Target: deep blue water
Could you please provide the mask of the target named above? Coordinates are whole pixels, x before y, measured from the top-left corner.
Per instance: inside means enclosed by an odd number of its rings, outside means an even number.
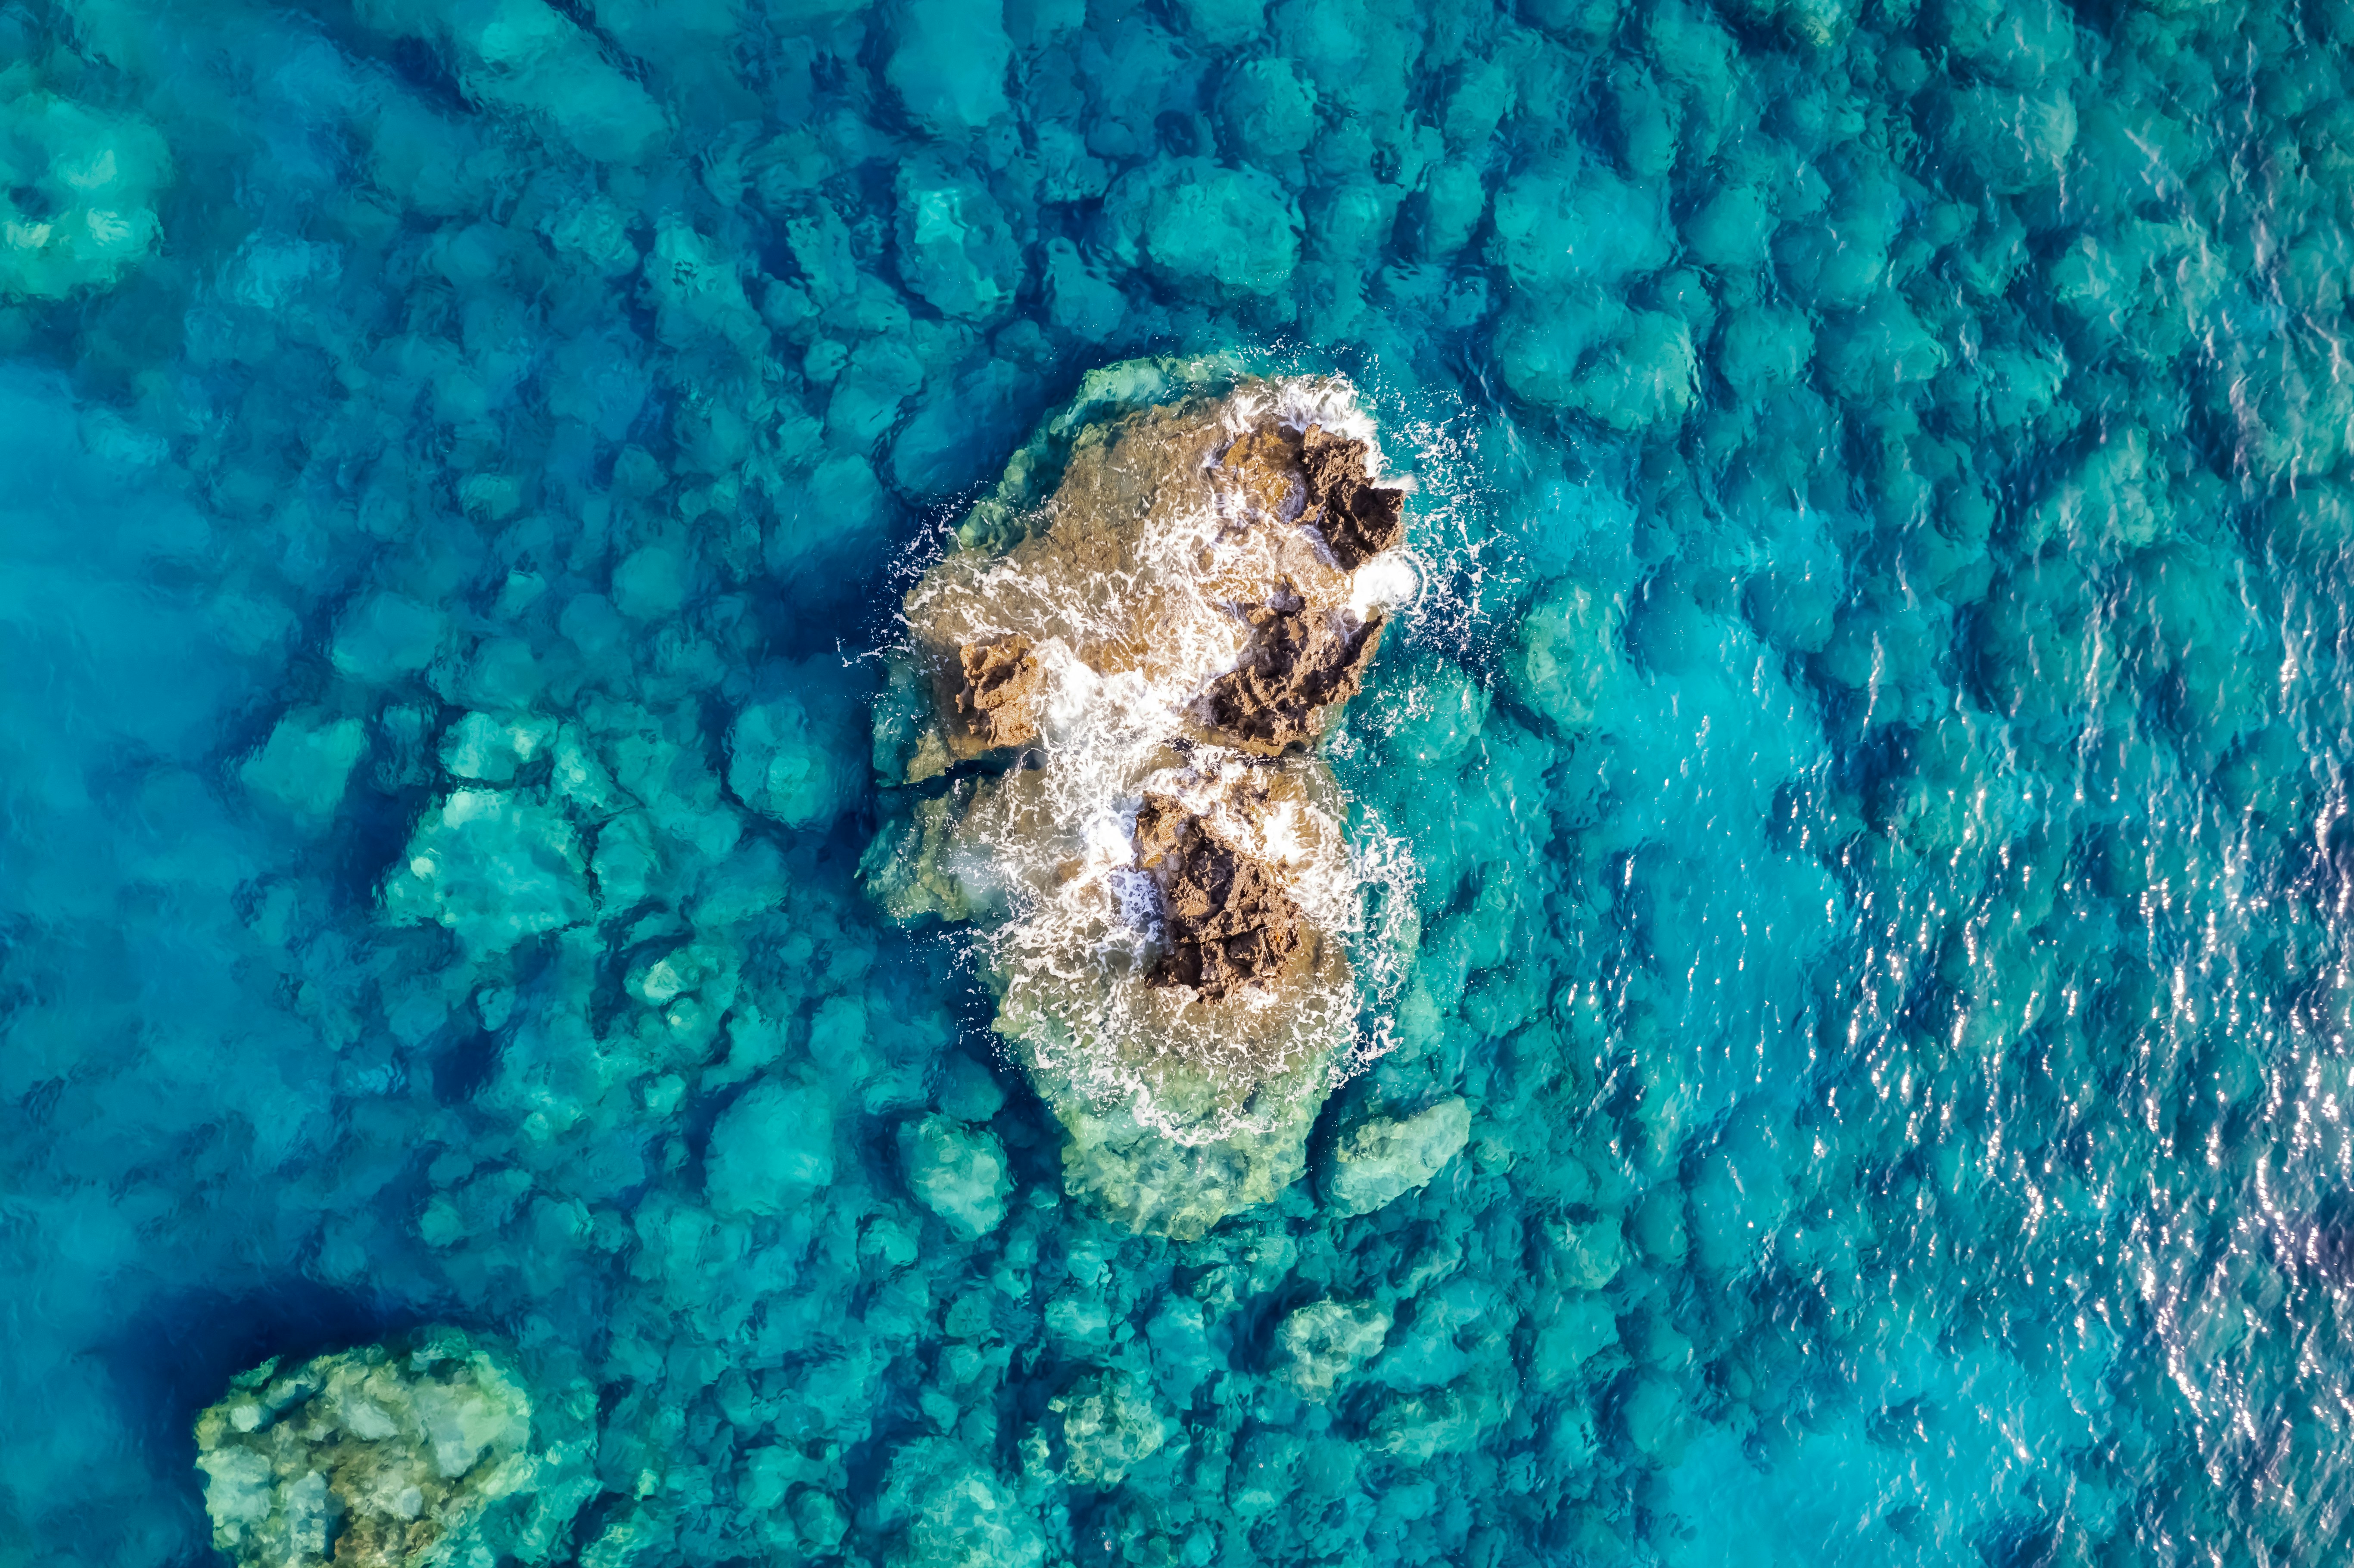
[[[215,1562],[191,1423],[248,1368],[453,1323],[594,1389],[596,1491],[542,1559],[608,1567],[748,1563],[2308,1564],[2344,1556],[2354,1447],[2350,617],[2354,10],[2337,0],[1522,2],[1516,10],[1363,0],[381,1],[303,6],[24,0],[0,7],[0,1563],[130,1568]],[[1412,843],[1420,910],[1413,982],[1365,1027],[1395,1045],[1325,1107],[1308,1179],[1193,1242],[1131,1234],[1064,1192],[1058,1127],[991,1033],[991,1002],[955,934],[894,927],[856,879],[879,817],[867,723],[899,595],[980,491],[1090,370],[1179,353],[1352,380],[1415,499],[1424,585],[1329,750],[1346,789]],[[1425,1187],[1352,1218],[1326,1180],[1341,1139],[1460,1095],[1471,1139]],[[911,1131],[936,1116],[998,1142],[1013,1179],[1003,1222],[972,1239],[920,1199]],[[1292,1314],[1327,1301],[1378,1308],[1387,1334],[1321,1398],[1286,1377]],[[1117,1385],[1166,1441],[1113,1484],[1066,1457],[1072,1398]]]

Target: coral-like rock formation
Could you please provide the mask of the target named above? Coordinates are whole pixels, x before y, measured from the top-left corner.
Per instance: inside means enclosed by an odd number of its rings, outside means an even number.
[[[1066,1128],[1066,1180],[1132,1226],[1184,1236],[1271,1197],[1304,1171],[1307,1128],[1354,1044],[1360,1002],[1351,955],[1363,876],[1341,832],[1345,812],[1330,769],[1312,749],[1361,684],[1400,579],[1382,567],[1404,537],[1403,489],[1376,482],[1379,457],[1343,387],[1331,382],[1215,381],[1179,366],[1126,366],[1103,374],[1010,465],[1006,481],[907,596],[893,699],[877,715],[875,756],[886,787],[954,775],[945,792],[901,798],[865,858],[867,885],[895,918],[973,920],[1005,1035]]]
[[[297,1568],[333,1562],[339,1568],[432,1568],[479,1562],[546,1563],[565,1542],[571,1517],[598,1489],[590,1461],[595,1396],[584,1383],[535,1411],[534,1396],[506,1355],[456,1329],[433,1329],[280,1370],[277,1358],[233,1380],[228,1396],[198,1415],[196,1435],[215,1546],[241,1567]]]

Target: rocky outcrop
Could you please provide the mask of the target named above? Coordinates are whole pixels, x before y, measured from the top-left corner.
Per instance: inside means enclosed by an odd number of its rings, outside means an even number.
[[[1203,1001],[1218,1001],[1244,984],[1267,985],[1282,973],[1300,943],[1301,911],[1269,865],[1236,850],[1198,817],[1168,795],[1149,794],[1139,812],[1136,832],[1139,864],[1154,875],[1163,907],[1165,950],[1150,973],[1155,985],[1189,987]]]
[[[907,662],[925,674],[898,683],[903,691],[928,688],[930,713],[896,715],[905,731],[883,759],[886,784],[918,781],[960,764],[1036,744],[1053,659],[1065,655],[1097,678],[1138,677],[1156,692],[1194,694],[1190,711],[1204,739],[1268,756],[1315,744],[1359,686],[1379,644],[1384,615],[1356,603],[1355,572],[1404,542],[1404,490],[1371,480],[1369,443],[1311,421],[1298,429],[1272,418],[1233,430],[1229,406],[1191,402],[1136,411],[1075,442],[1060,483],[1019,529],[1006,550],[960,549],[937,565],[907,598]]]
[[[1377,613],[1362,620],[1351,609],[1313,607],[1286,582],[1273,600],[1244,612],[1252,635],[1235,670],[1218,677],[1206,693],[1202,708],[1208,726],[1222,738],[1262,756],[1276,756],[1291,747],[1313,743],[1321,735],[1327,717],[1357,693],[1379,644],[1384,619]]]
[[[1258,516],[1282,524],[1299,521],[1308,499],[1308,477],[1301,462],[1300,436],[1276,425],[1247,431],[1235,439],[1219,459],[1218,482]]]
[[[1350,953],[1360,874],[1341,834],[1348,811],[1317,746],[1363,680],[1384,630],[1384,577],[1361,569],[1403,539],[1403,490],[1373,480],[1379,462],[1342,387],[1257,381],[1141,404],[1084,395],[1075,413],[1051,419],[904,601],[907,634],[875,732],[886,813],[860,874],[895,918],[971,921],[981,970],[999,1000],[996,1023],[1068,1132],[1065,1180],[1108,1213],[1140,1229],[1196,1236],[1233,1210],[1269,1200],[1304,1171],[1307,1132],[1354,1041],[1360,1007]],[[1129,366],[1105,373],[1107,385],[1147,386],[1162,373]],[[947,789],[892,790],[948,774]]]
[[[1404,491],[1374,482],[1367,467],[1367,444],[1311,426],[1300,440],[1300,455],[1310,505],[1302,521],[1317,529],[1342,569],[1352,571],[1379,555],[1400,546],[1404,541]]]
[[[956,710],[970,734],[984,747],[992,749],[1030,745],[1039,737],[1038,709],[1045,690],[1044,675],[1028,638],[1014,632],[989,641],[964,644],[958,652],[962,681],[953,698]]]

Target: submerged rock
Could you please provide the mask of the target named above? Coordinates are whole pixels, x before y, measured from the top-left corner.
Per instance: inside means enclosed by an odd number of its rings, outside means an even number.
[[[238,1564],[285,1568],[333,1562],[339,1568],[425,1568],[498,1561],[547,1563],[566,1546],[571,1519],[598,1488],[592,1466],[594,1393],[584,1383],[538,1404],[506,1354],[456,1329],[428,1329],[379,1344],[317,1357],[286,1372],[275,1359],[233,1380],[227,1397],[198,1414],[196,1436],[215,1547]]]
[[[1044,1543],[1035,1521],[987,1466],[958,1444],[939,1437],[917,1438],[896,1452],[885,1475],[876,1507],[877,1522],[894,1536],[885,1562],[907,1568],[1034,1568],[1044,1559]]]
[[[593,901],[576,833],[567,819],[538,792],[459,788],[425,812],[410,840],[408,860],[386,880],[384,897],[387,913],[398,923],[437,923],[453,931],[470,952],[503,953],[529,938],[579,924],[593,913]]]
[[[948,1117],[935,1115],[902,1131],[902,1144],[912,1191],[960,1234],[969,1239],[992,1232],[1004,1217],[1004,1197],[1012,1185],[1003,1151],[995,1138],[984,1131],[970,1128]]]
[[[1469,1142],[1470,1115],[1468,1101],[1454,1097],[1403,1119],[1373,1118],[1341,1139],[1326,1186],[1335,1206],[1351,1214],[1368,1213],[1426,1184]]]
[[[1109,1489],[1163,1446],[1174,1426],[1154,1405],[1149,1387],[1135,1378],[1115,1372],[1084,1378],[1076,1386],[1048,1403],[1049,1452],[1053,1439],[1059,1436],[1064,1452],[1063,1475],[1077,1485]]]
[[[1048,423],[907,598],[892,696],[877,713],[875,756],[885,787],[903,787],[862,868],[870,891],[896,919],[972,920],[1004,1034],[1067,1131],[1066,1181],[1132,1227],[1187,1237],[1277,1193],[1304,1171],[1306,1132],[1353,1048],[1360,1001],[1349,944],[1361,932],[1360,872],[1341,832],[1346,811],[1330,768],[1315,753],[1377,651],[1387,601],[1412,579],[1397,567],[1405,492],[1378,480],[1380,455],[1345,387],[1332,381],[1244,381],[1199,366],[1133,364],[1091,376],[1074,408]]]
[[[1285,1319],[1277,1335],[1281,1353],[1278,1374],[1302,1397],[1321,1400],[1331,1395],[1336,1386],[1382,1350],[1392,1324],[1389,1315],[1373,1304],[1322,1300],[1299,1308]]]

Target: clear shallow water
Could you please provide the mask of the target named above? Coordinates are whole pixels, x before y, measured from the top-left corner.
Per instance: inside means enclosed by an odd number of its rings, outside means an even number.
[[[315,9],[53,5],[0,11],[0,1018],[1,1557],[114,1566],[207,1559],[191,1421],[247,1366],[454,1321],[596,1387],[598,1483],[567,1549],[583,1563],[795,1561],[832,1501],[852,1561],[2304,1563],[2343,1550],[2349,1404],[2346,876],[2349,155],[2343,8],[1526,5],[1520,15],[1337,5],[578,6],[503,4]],[[1343,783],[1414,841],[1422,937],[1393,1053],[1334,1099],[1319,1137],[1465,1095],[1473,1140],[1427,1187],[1350,1220],[1310,1181],[1192,1245],[1133,1238],[1063,1199],[1053,1123],[1002,1063],[953,943],[883,924],[853,879],[873,822],[864,709],[906,564],[1089,368],[1172,350],[1351,375],[1422,493],[1415,529],[1431,585],[1332,748]],[[1000,1139],[1016,1181],[1002,1226],[964,1242],[911,1194],[905,1127],[938,1113]],[[1054,1400],[1116,1371],[1170,1436],[1118,1485],[1087,1485]],[[1287,1315],[1328,1298],[1391,1315],[1380,1353],[1317,1402],[1278,1377]]]

